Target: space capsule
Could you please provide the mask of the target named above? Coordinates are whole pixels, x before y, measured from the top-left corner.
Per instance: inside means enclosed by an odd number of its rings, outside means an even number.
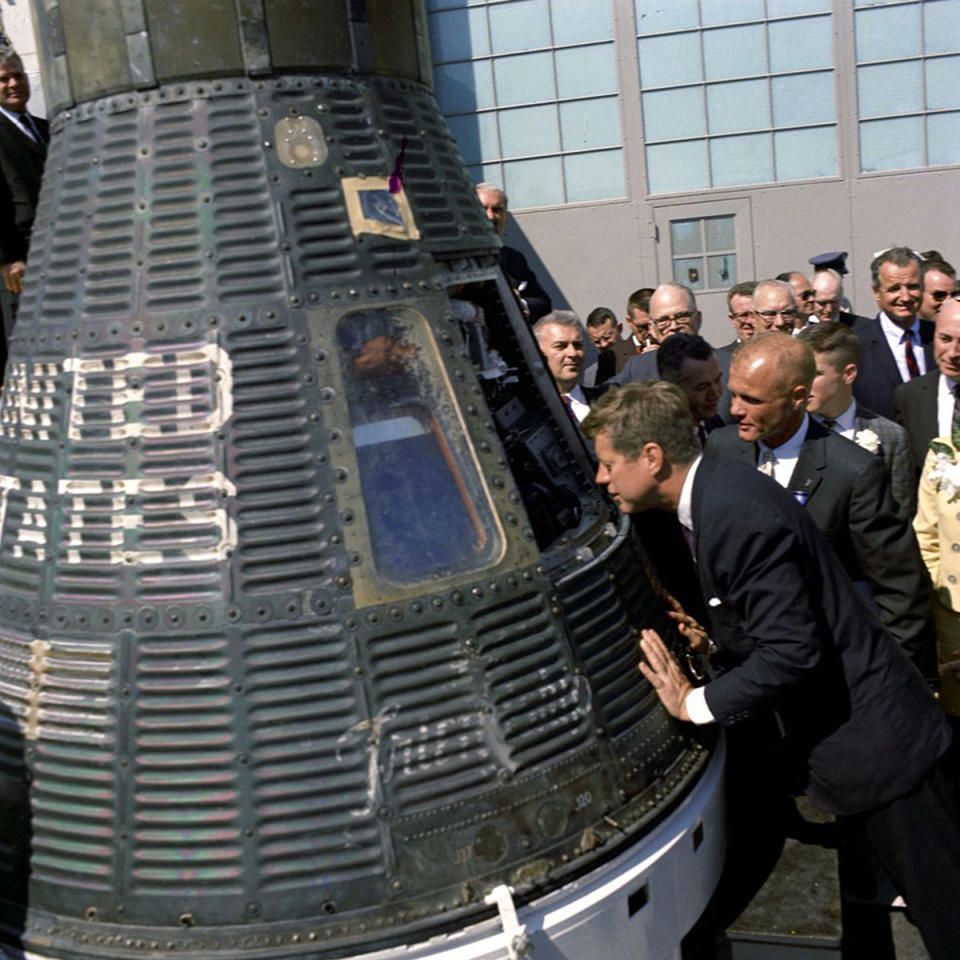
[[[0,415],[0,955],[63,958],[581,957],[670,957],[711,893],[722,852],[717,751],[668,717],[637,673],[636,627],[665,624],[628,525],[592,483],[590,459],[563,408],[498,263],[497,244],[430,89],[424,7],[414,0],[33,0],[52,135],[20,313],[12,339]]]

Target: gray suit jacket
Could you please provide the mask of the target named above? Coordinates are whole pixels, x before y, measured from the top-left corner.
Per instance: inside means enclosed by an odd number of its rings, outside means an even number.
[[[890,476],[891,488],[894,498],[908,516],[912,518],[916,511],[918,470],[907,434],[903,427],[889,419],[881,416],[858,403],[856,407],[854,421],[855,432],[869,430],[876,434],[880,442],[880,448],[876,454],[884,460]]]
[[[907,514],[893,499],[889,475],[882,460],[812,420],[788,487],[828,540],[852,581],[866,581],[884,625],[926,675],[932,671],[933,636],[930,621],[931,586]],[[756,466],[758,454],[757,445],[740,439],[737,426],[728,426],[710,433],[705,453]]]

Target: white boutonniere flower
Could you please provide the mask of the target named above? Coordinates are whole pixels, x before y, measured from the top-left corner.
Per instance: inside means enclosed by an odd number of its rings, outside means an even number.
[[[855,431],[854,438],[855,442],[872,454],[877,454],[880,450],[880,438],[875,432],[869,429],[863,429],[865,430]]]
[[[930,448],[935,455],[934,462],[930,470],[929,478],[937,482],[937,490],[946,493],[948,497],[948,502],[953,502],[960,498],[960,466],[957,462],[955,452],[951,447],[934,439],[930,444]]]

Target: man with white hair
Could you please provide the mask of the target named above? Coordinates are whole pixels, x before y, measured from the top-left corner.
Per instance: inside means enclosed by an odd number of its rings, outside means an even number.
[[[519,250],[504,244],[500,252],[500,265],[519,303],[525,317],[531,325],[551,311],[552,305],[550,297],[540,284],[525,257]],[[501,188],[491,183],[481,183],[476,186],[477,197],[496,234],[502,239],[507,225],[507,196]]]
[[[851,328],[857,320],[867,320],[842,309],[844,298],[844,291],[842,278],[839,272],[832,267],[814,272],[812,284],[815,293],[814,306],[817,319],[823,321],[835,321]]]

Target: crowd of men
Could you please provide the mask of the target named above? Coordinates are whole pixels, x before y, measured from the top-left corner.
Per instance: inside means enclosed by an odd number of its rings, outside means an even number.
[[[628,300],[623,324],[609,307],[596,307],[582,322],[572,310],[552,310],[529,320],[554,382],[596,456],[599,481],[633,522],[659,580],[682,608],[673,612],[681,635],[706,661],[706,683],[696,683],[656,632],[642,631],[643,672],[673,716],[696,724],[719,722],[727,729],[728,829],[739,863],[729,862],[708,916],[706,950],[684,955],[712,956],[712,929],[726,926],[745,903],[735,894],[769,870],[797,812],[790,795],[803,792],[838,820],[843,861],[902,896],[933,958],[960,957],[960,801],[952,726],[960,719],[960,704],[936,699],[938,670],[960,676],[960,662],[937,664],[930,578],[912,527],[921,472],[931,439],[960,436],[960,299],[954,267],[937,251],[918,252],[899,245],[877,253],[870,266],[876,313],[864,317],[851,312],[843,291],[844,254],[812,258],[813,275],[791,270],[769,279],[737,283],[726,293],[733,340],[716,347],[699,335],[701,317],[693,290],[677,282],[636,290]],[[892,956],[892,943],[873,928],[874,914],[845,909],[844,956]],[[596,360],[586,367],[585,334],[596,348]]]

